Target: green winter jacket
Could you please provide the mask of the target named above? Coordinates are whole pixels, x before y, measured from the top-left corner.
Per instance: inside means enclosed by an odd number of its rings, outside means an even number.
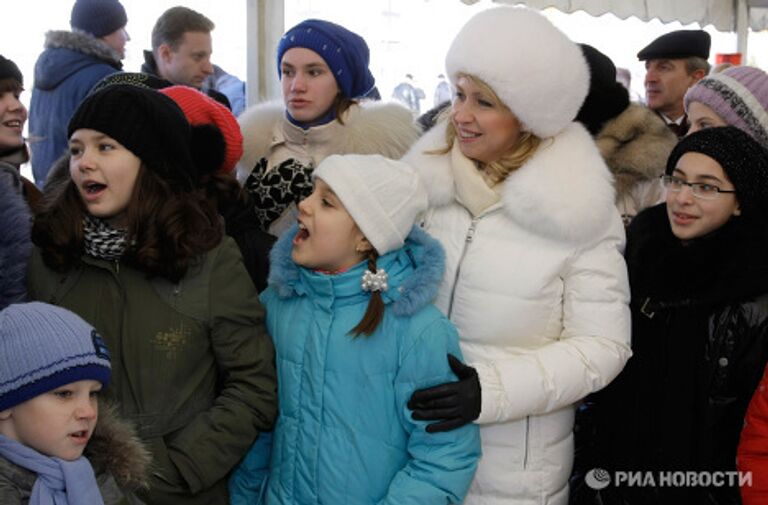
[[[112,358],[112,379],[108,394],[117,401],[122,416],[135,423],[140,437],[152,453],[153,463],[149,493],[144,499],[151,504],[227,504],[226,478],[230,470],[244,455],[260,431],[270,429],[276,414],[276,385],[273,346],[264,328],[264,312],[236,245],[229,237],[225,239],[201,259],[177,285],[161,278],[148,279],[146,273],[123,264],[84,256],[78,266],[63,274],[51,270],[44,264],[39,248],[34,251],[30,262],[29,291],[31,298],[55,304],[72,310],[94,326],[106,339]]]

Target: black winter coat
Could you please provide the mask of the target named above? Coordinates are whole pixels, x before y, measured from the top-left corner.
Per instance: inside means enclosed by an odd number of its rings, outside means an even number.
[[[738,486],[681,487],[661,486],[661,472],[685,471],[708,472],[736,471],[735,455],[745,412],[768,359],[768,243],[764,227],[737,217],[715,232],[684,244],[672,234],[664,203],[640,213],[629,228],[626,255],[632,293],[633,355],[624,371],[604,390],[591,398],[588,420],[581,427],[582,444],[578,465],[586,472],[590,467],[607,469],[614,482],[598,493],[584,485],[574,487],[570,503],[702,505],[740,503]],[[650,471],[657,485],[615,487],[616,471]]]

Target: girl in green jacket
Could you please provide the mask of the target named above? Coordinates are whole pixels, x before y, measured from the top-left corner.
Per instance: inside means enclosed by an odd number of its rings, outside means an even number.
[[[139,434],[152,453],[154,470],[145,500],[153,504],[227,503],[226,476],[262,430],[270,429],[276,410],[276,388],[272,345],[264,330],[263,311],[235,243],[224,235],[215,209],[192,187],[197,173],[189,148],[196,133],[173,100],[155,91],[128,85],[112,85],[91,94],[79,107],[69,122],[69,178],[49,189],[43,210],[36,216],[33,231],[34,251],[28,276],[32,297],[69,308],[94,326],[105,338],[113,354],[113,380],[108,393],[118,402],[121,415],[135,422]]]

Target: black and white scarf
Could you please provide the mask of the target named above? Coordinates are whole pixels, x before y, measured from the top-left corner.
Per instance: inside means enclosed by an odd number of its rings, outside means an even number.
[[[91,216],[86,216],[83,223],[84,229],[84,252],[88,255],[93,257],[110,261],[119,259],[123,254],[127,246],[127,234],[125,230],[119,230],[114,228],[105,221]]]

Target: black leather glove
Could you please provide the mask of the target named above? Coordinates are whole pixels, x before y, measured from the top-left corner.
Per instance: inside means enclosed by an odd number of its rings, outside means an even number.
[[[417,390],[412,395],[407,405],[413,412],[412,416],[413,420],[438,420],[425,428],[427,432],[432,433],[453,430],[473,421],[478,418],[481,408],[481,389],[477,373],[475,369],[464,364],[452,354],[448,354],[447,358],[451,369],[460,380],[446,383],[429,388]]]

